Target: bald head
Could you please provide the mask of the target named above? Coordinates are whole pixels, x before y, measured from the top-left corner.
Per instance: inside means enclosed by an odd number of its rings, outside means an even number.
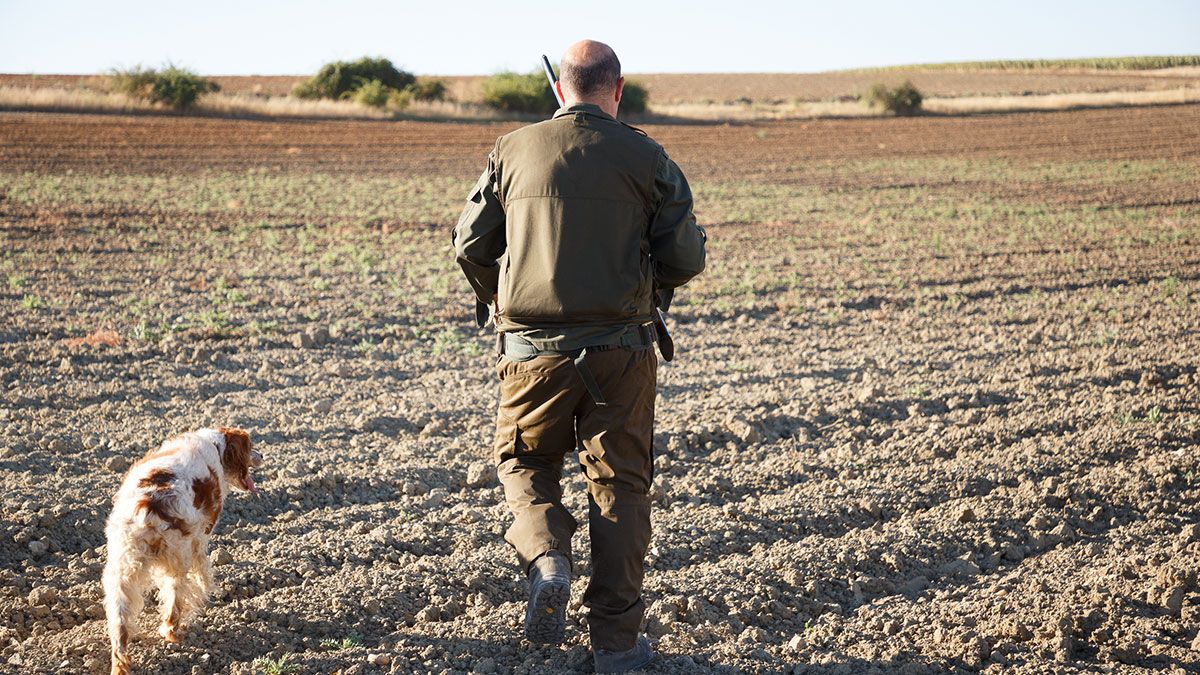
[[[620,63],[614,51],[606,44],[591,40],[582,40],[570,46],[563,55],[560,64],[560,75],[563,95],[568,103],[595,103],[614,116],[623,83]]]

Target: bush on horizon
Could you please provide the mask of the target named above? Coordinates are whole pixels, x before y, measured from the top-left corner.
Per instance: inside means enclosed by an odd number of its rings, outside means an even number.
[[[297,84],[290,93],[294,97],[304,99],[350,100],[361,105],[376,107],[390,106],[397,109],[404,109],[414,101],[440,101],[445,99],[446,87],[443,81],[434,79],[418,81],[414,75],[397,68],[386,58],[365,57],[352,62],[339,61],[325,64],[315,76]]]
[[[219,86],[214,82],[202,77],[191,71],[170,65],[161,71],[140,66],[126,69],[113,69],[108,79],[108,89],[135,98],[169,106],[178,110],[189,108],[204,94],[219,91]]]
[[[390,89],[402,90],[416,82],[415,76],[394,66],[391,61],[385,58],[364,57],[352,62],[338,61],[325,64],[313,77],[296,85],[291,92],[292,96],[304,99],[341,99],[353,94],[360,86],[375,81]]]
[[[434,79],[432,80],[419,80],[406,88],[413,99],[421,101],[441,101],[445,99],[446,95],[446,84],[441,80]]]
[[[482,87],[482,99],[485,104],[498,110],[509,112],[548,114],[557,110],[558,106],[555,96],[543,72],[539,70],[529,73],[521,73],[506,71],[491,76],[484,81]]]
[[[898,116],[911,115],[920,111],[923,100],[923,95],[910,81],[906,80],[897,87],[891,88],[880,82],[872,86],[864,98],[865,102],[872,108],[879,107]]]
[[[647,111],[649,95],[647,88],[637,81],[626,79],[624,86],[619,108],[619,112],[639,114]]]

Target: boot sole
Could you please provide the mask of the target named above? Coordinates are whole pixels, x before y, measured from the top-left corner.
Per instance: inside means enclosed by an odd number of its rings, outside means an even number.
[[[566,612],[571,588],[568,584],[551,582],[543,585],[535,591],[529,602],[527,609],[525,630],[527,638],[532,642],[542,644],[559,644],[565,639]]]

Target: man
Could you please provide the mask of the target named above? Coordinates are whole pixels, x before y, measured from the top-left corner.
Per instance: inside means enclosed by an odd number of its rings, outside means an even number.
[[[655,327],[656,303],[665,308],[672,292],[704,269],[706,234],[694,221],[690,188],[676,164],[646,134],[615,120],[624,84],[617,57],[608,45],[586,40],[572,45],[562,58],[559,91],[566,104],[549,119],[500,137],[454,231],[456,257],[475,292],[480,323],[492,306],[498,331],[500,398],[495,445],[498,472],[514,521],[506,535],[530,581],[530,592],[525,621],[526,636],[535,643],[551,644],[563,641],[571,578],[571,539],[577,524],[562,503],[561,479],[564,454],[576,449],[588,482],[592,575],[583,597],[597,672],[620,672],[645,666],[654,657],[648,640],[638,634],[645,609],[641,595],[644,559],[650,538],[651,450],[657,362],[652,346],[661,337]]]

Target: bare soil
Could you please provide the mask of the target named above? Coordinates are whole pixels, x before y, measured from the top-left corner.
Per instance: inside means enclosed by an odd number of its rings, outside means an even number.
[[[881,72],[698,74],[633,74],[628,76],[648,87],[653,104],[726,103],[747,99],[755,103],[828,101],[856,97],[878,82],[893,84],[909,79],[928,97],[947,97],[1057,94],[1072,92],[1143,91],[1200,86],[1200,76],[1195,69],[1182,68],[1157,71],[1065,71],[1051,70],[1005,71],[970,70],[966,71],[924,70],[915,68]],[[277,96],[286,95],[305,75],[223,76],[210,76],[225,92]],[[102,86],[100,75],[34,75],[0,74],[0,86],[59,87]],[[480,101],[483,76],[429,76],[445,81],[449,95],[456,100],[468,102]]]
[[[647,571],[648,629],[661,656],[650,672],[942,673],[1198,672],[1200,520],[1200,130],[1200,107],[1172,107],[985,116],[646,127],[690,176],[710,239],[710,269],[683,293],[670,316],[681,354],[660,369],[653,546]],[[455,212],[504,124],[256,121],[113,115],[0,114],[0,482],[0,671],[33,673],[104,672],[108,667],[99,582],[109,501],[127,464],[176,430],[213,425],[245,425],[266,457],[260,497],[231,496],[215,537],[219,593],[179,646],[148,636],[132,648],[142,673],[269,672],[262,657],[296,664],[301,672],[590,672],[586,638],[575,607],[564,647],[534,650],[519,638],[524,587],[501,534],[509,519],[488,461],[495,390],[490,335],[476,331],[448,243]],[[583,475],[567,469],[568,505],[583,516]],[[591,571],[581,555],[575,599]]]

